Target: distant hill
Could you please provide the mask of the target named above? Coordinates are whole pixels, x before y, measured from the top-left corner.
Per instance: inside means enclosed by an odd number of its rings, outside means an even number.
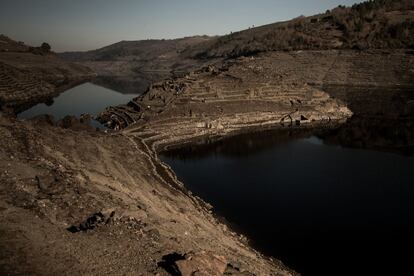
[[[7,51],[16,52],[25,52],[29,50],[29,47],[27,46],[22,42],[18,42],[13,40],[6,36],[2,34],[0,34],[0,52],[9,52]]]
[[[414,48],[414,0],[374,0],[355,5],[351,7],[340,6],[321,14],[308,17],[299,17],[289,21],[270,24],[222,36],[213,37],[201,36],[172,40],[123,41],[94,51],[65,53],[61,54],[64,59],[75,61],[106,61],[120,60],[126,57],[134,57],[133,60],[145,64],[154,60],[168,60],[173,63],[186,58],[224,58],[255,54],[260,52],[271,51],[338,49]],[[170,68],[171,64],[165,67]]]
[[[199,36],[169,40],[122,41],[96,50],[85,52],[71,52],[59,54],[64,59],[81,63],[95,70],[101,77],[101,83],[109,87],[123,82],[122,87],[136,87],[136,82],[141,82],[139,92],[143,92],[149,84],[172,76],[178,73],[188,72],[209,64],[220,62],[224,59],[253,55],[263,52],[280,51],[345,49],[363,50],[368,49],[409,49],[414,48],[414,0],[374,0],[355,5],[351,7],[340,6],[324,13],[308,17],[299,17],[289,21],[266,25],[222,36],[211,37]],[[127,89],[127,93],[138,92]]]
[[[271,24],[234,33],[213,39],[185,51],[186,55],[198,58],[236,57],[255,54],[260,52],[273,51],[308,50],[339,49],[353,49],[404,48],[414,48],[414,0],[376,0],[366,2],[349,7],[340,6],[323,14],[307,17],[299,17],[289,21]]]
[[[191,49],[200,43],[204,43],[215,38],[206,36],[197,36],[178,39],[166,40],[122,41],[96,50],[84,52],[72,52],[60,53],[59,56],[65,60],[80,63],[93,69],[99,76],[95,82],[100,85],[117,90],[124,93],[142,93],[152,83],[169,77],[175,74],[180,74],[191,71],[203,65],[206,61],[186,57],[182,54],[184,50]]]
[[[193,36],[195,37],[190,37],[175,39],[162,39],[158,40],[154,39],[134,41],[121,41],[96,50],[84,52],[65,52],[60,54],[60,56],[66,59],[70,59],[80,61],[105,61],[112,60],[128,56],[133,56],[138,60],[148,60],[152,58],[162,58],[167,59],[179,55],[184,50],[197,44],[211,40],[213,38],[206,36]]]
[[[16,41],[2,34],[0,34],[0,53],[5,53],[9,52],[16,53],[31,53],[37,55],[55,55],[55,53],[51,51],[51,47],[48,43],[44,43],[38,47],[29,46],[20,41]]]

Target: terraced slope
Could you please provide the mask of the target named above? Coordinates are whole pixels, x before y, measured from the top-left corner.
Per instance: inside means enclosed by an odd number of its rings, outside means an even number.
[[[0,63],[0,103],[6,103],[10,106],[17,106],[21,104],[32,101],[33,97],[41,98],[45,98],[49,97],[54,90],[54,86],[48,83],[41,80],[40,81],[34,76],[29,74],[25,74],[17,69],[4,63]]]
[[[44,101],[69,87],[96,76],[90,69],[83,66],[63,61],[50,52],[46,53],[13,41],[1,35],[0,40],[1,47],[0,48],[0,109],[8,109],[14,112],[18,112],[35,104]]]
[[[391,53],[380,51],[363,52],[338,50],[334,51],[273,52],[247,58],[240,58],[225,63],[220,67],[209,66],[182,77],[155,84],[143,95],[132,100],[126,105],[108,108],[100,116],[101,121],[116,129],[127,128],[124,132],[142,137],[156,148],[171,145],[202,136],[222,136],[249,129],[282,126],[297,126],[327,124],[346,119],[352,115],[348,107],[355,99],[343,92],[345,87],[413,87],[411,80],[414,79],[414,56],[403,51],[395,51]]]

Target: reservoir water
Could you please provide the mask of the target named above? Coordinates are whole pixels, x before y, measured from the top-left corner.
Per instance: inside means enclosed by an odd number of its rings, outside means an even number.
[[[313,132],[294,130],[273,131],[239,136],[203,145],[192,146],[163,153],[160,159],[171,166],[181,181],[194,193],[213,205],[217,214],[226,218],[235,229],[247,235],[252,245],[266,254],[281,260],[288,266],[305,275],[395,275],[411,269],[414,234],[414,160],[411,149],[403,146],[407,144],[399,132],[398,137],[392,136],[397,125],[369,127],[362,119],[355,118],[337,130]],[[354,136],[361,131],[361,125],[371,131],[358,139]],[[390,144],[395,148],[381,147]],[[412,128],[406,133],[413,134]],[[400,140],[390,141],[393,137]]]
[[[61,119],[67,115],[79,116],[86,113],[93,115],[96,115],[103,111],[106,107],[115,105],[124,104],[133,98],[137,96],[137,94],[123,94],[114,90],[102,87],[92,83],[85,83],[67,90],[60,94],[49,103],[40,103],[34,106],[29,109],[18,114],[18,118],[31,118],[38,115],[45,114],[53,115],[56,120]],[[93,121],[93,125],[99,126],[99,122]]]

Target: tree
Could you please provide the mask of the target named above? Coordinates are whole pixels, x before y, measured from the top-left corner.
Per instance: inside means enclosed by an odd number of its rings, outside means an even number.
[[[44,42],[43,42],[41,46],[41,49],[46,52],[50,52],[51,51],[51,47],[48,43]]]

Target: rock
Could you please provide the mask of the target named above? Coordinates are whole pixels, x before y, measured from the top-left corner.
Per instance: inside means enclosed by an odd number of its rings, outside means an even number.
[[[176,261],[179,270],[183,276],[198,275],[210,275],[212,276],[217,275],[217,276],[221,275],[225,272],[227,265],[227,261],[225,257],[217,255],[213,253],[209,252],[203,252],[198,253],[194,254],[186,254],[184,260],[180,260]]]
[[[98,226],[102,224],[106,224],[110,222],[115,213],[113,210],[109,215],[110,216],[105,216],[102,212],[98,212],[89,217],[83,222],[78,225],[80,226],[71,226],[66,229],[70,232],[75,233],[82,231],[92,230],[93,229]]]
[[[62,119],[57,122],[57,126],[67,129],[78,130],[84,130],[95,131],[95,128],[92,126],[90,124],[91,117],[87,118],[89,117],[86,115],[82,115],[84,116],[80,119],[79,119],[74,116],[68,116],[70,115],[66,116]]]
[[[79,118],[80,123],[89,125],[93,118],[92,115],[88,114],[81,114],[80,116],[80,120]]]
[[[162,268],[169,273],[171,274],[169,275],[182,275],[176,263],[177,261],[181,260],[185,260],[185,257],[182,255],[176,252],[174,252],[163,256],[161,261],[158,262],[157,265]]]
[[[157,265],[162,268],[168,272],[172,275],[192,276],[193,275],[207,275],[216,276],[223,275],[226,270],[227,266],[227,261],[224,256],[220,256],[210,252],[201,251],[197,253],[190,253],[183,255],[176,252],[171,253],[163,256],[161,261]]]
[[[252,276],[256,275],[248,271],[242,271],[239,267],[229,263],[227,266],[225,271],[223,275],[227,276],[228,275],[246,276]]]
[[[53,171],[48,174],[42,175],[37,175],[35,178],[39,188],[41,192],[48,195],[52,195],[60,193],[65,189],[65,183],[63,183],[63,176],[58,173],[59,172]]]
[[[44,115],[39,115],[32,118],[31,120],[35,122],[36,125],[48,125],[52,126],[55,125],[54,121],[54,117],[52,115],[46,114],[42,114]]]

